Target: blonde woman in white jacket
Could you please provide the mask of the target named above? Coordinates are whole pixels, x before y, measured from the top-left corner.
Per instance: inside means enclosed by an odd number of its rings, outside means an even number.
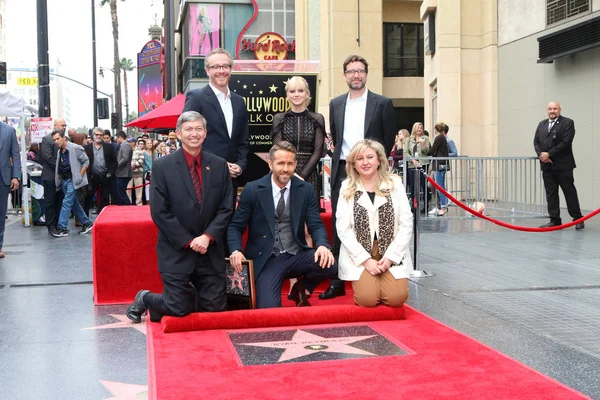
[[[408,280],[412,263],[409,247],[412,231],[412,214],[405,189],[400,178],[389,173],[387,159],[383,146],[378,142],[366,139],[359,141],[352,149],[346,160],[347,179],[342,183],[336,214],[336,226],[341,245],[338,266],[340,279],[352,282],[355,303],[360,306],[373,307],[381,303],[394,307],[402,306],[408,297]]]

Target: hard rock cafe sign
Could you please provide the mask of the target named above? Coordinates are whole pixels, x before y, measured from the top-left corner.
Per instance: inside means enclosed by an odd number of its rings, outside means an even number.
[[[241,43],[243,51],[249,50],[254,52],[256,59],[261,60],[286,60],[289,52],[295,52],[295,47],[296,43],[295,40],[291,43],[287,43],[285,39],[279,34],[272,32],[267,32],[262,34],[254,41],[247,39],[243,39]]]

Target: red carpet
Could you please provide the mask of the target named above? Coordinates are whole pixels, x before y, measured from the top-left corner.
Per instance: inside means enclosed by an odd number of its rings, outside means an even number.
[[[149,394],[151,399],[275,399],[288,398],[311,399],[462,399],[581,399],[585,396],[418,312],[406,307],[406,320],[353,323],[349,324],[239,330],[216,330],[174,333],[163,333],[160,323],[147,324],[148,334]],[[394,355],[377,355],[357,356],[356,354],[376,351],[363,344],[373,340],[400,350]],[[345,339],[355,347],[341,346],[352,350],[355,354],[345,359],[325,358],[337,356],[329,347]],[[259,364],[250,357],[257,349],[269,354],[276,353],[277,361]],[[349,341],[339,332],[366,331],[374,334]],[[312,354],[303,357],[323,356],[324,361],[304,362],[292,362],[300,357],[297,352]],[[312,343],[287,355],[281,348],[289,345],[290,341],[301,345]],[[261,338],[280,334],[284,341],[270,342]],[[310,340],[310,336],[323,339],[327,346]],[[327,329],[338,332],[338,336],[326,336]],[[296,336],[309,337],[306,342],[297,340]],[[253,343],[243,343],[250,340],[253,335]]]
[[[123,304],[131,303],[136,293],[142,289],[147,289],[158,293],[162,292],[162,283],[157,266],[156,246],[158,231],[151,218],[149,206],[109,206],[104,208],[96,220],[92,236],[94,305]],[[327,213],[322,213],[321,216],[331,240],[332,230],[332,222],[331,211]]]
[[[404,308],[378,307],[370,309],[348,305],[329,305],[331,306],[313,307],[277,308],[267,309],[233,311],[225,313],[194,313],[182,318],[166,316],[161,319],[164,333],[173,333],[191,331],[225,329],[240,329],[261,328],[277,326],[315,325],[324,324],[330,324],[352,322],[363,322],[385,320],[398,320],[404,318]]]

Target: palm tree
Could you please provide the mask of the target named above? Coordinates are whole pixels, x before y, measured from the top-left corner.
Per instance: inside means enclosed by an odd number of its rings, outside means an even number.
[[[114,51],[114,80],[115,109],[119,117],[117,130],[122,130],[122,108],[121,85],[120,64],[118,44],[118,27],[117,4],[117,0],[100,0],[100,5],[103,6],[109,3],[111,16],[113,33]]]
[[[126,118],[125,122],[129,122],[129,111],[128,94],[128,90],[127,71],[134,71],[133,60],[125,58],[121,58],[120,63],[120,67],[123,71],[123,78],[125,94],[125,106],[126,112],[125,114]]]

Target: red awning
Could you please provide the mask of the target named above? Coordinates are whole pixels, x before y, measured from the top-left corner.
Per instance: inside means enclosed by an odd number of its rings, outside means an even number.
[[[185,95],[180,93],[178,95],[153,110],[131,122],[126,125],[127,126],[137,127],[143,129],[175,129],[177,120],[183,111],[185,100]]]

